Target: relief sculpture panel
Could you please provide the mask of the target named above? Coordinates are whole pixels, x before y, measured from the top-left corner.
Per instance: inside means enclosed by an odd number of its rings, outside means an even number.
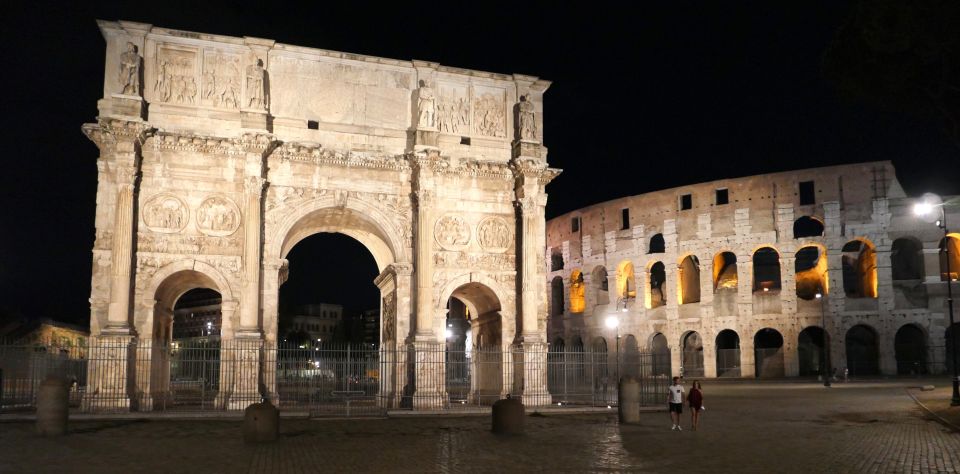
[[[152,197],[143,205],[142,212],[142,218],[144,223],[147,228],[155,232],[164,233],[178,233],[185,227],[188,220],[189,215],[187,207],[180,199],[173,195],[164,193]]]
[[[473,121],[476,135],[500,138],[506,137],[505,112],[505,105],[504,92],[501,90],[489,89],[477,89],[474,94],[473,109]]]
[[[233,234],[238,228],[240,223],[240,214],[238,206],[231,199],[221,196],[212,196],[203,201],[197,210],[196,216],[197,228],[203,233],[210,236],[225,236]]]
[[[165,47],[159,47],[157,54],[156,80],[154,84],[154,91],[156,99],[161,102],[171,102],[179,104],[192,104],[196,103],[198,92],[198,85],[196,81],[196,71],[197,55],[195,51]]]
[[[435,239],[444,249],[457,251],[464,249],[469,245],[471,234],[470,229],[462,217],[450,214],[448,214],[438,219],[435,228]]]
[[[209,106],[238,109],[240,104],[240,57],[237,55],[214,51],[205,51],[203,65],[202,96],[201,104]]]
[[[438,128],[440,132],[444,133],[464,135],[470,133],[470,106],[465,88],[448,85],[441,84],[439,88],[439,99],[437,103],[436,109]]]
[[[509,248],[511,240],[511,230],[504,219],[500,217],[493,216],[483,219],[479,225],[477,231],[477,236],[479,244],[486,250],[490,252],[501,253],[505,251]]]

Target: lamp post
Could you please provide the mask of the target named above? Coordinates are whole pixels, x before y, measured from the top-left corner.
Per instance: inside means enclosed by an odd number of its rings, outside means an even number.
[[[825,314],[823,294],[819,292],[815,296],[821,303],[821,324],[823,333],[822,350],[822,356],[824,371],[824,387],[830,387],[831,385],[830,376],[831,378],[830,369],[830,350],[828,344],[828,334],[825,322]]]
[[[619,385],[620,371],[620,344],[619,323],[619,319],[616,315],[611,315],[606,318],[605,323],[607,327],[616,331],[616,379]]]
[[[934,222],[939,228],[943,230],[944,238],[943,252],[945,253],[947,281],[946,279],[948,311],[950,325],[948,330],[951,338],[956,339],[953,333],[954,329],[952,286],[952,275],[950,265],[949,232],[946,221],[945,203],[937,196],[931,193],[925,193],[921,201],[915,204],[913,210],[916,215],[930,219],[938,217],[935,211],[939,207],[939,219]],[[951,343],[951,356],[953,373],[951,406],[960,406],[960,375],[958,375],[957,354],[957,348],[954,341],[944,341]]]

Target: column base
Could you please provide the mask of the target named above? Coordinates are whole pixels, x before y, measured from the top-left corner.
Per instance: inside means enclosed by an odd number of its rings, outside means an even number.
[[[448,398],[445,385],[446,376],[444,355],[445,355],[444,345],[433,341],[420,340],[413,342],[415,354],[415,385],[416,389],[412,397],[412,405],[414,410],[426,410],[443,408],[448,405]]]
[[[111,335],[103,334],[93,339],[88,357],[87,392],[81,402],[82,411],[93,412],[129,412],[131,405],[130,396],[128,390],[128,358],[133,337],[128,335]],[[115,334],[119,331],[129,332],[129,328],[111,328]]]
[[[544,406],[552,404],[552,397],[547,387],[547,357],[548,345],[543,342],[522,342],[524,362],[524,374],[522,400],[525,406]]]

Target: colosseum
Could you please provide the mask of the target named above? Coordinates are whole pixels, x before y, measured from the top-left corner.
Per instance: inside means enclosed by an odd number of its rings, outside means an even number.
[[[554,350],[591,350],[628,355],[639,350],[654,354],[655,372],[698,377],[749,377],[818,375],[822,365],[824,329],[829,350],[826,359],[837,373],[854,376],[945,372],[950,366],[946,279],[960,269],[960,234],[945,235],[941,227],[916,217],[911,209],[918,199],[905,193],[890,162],[883,161],[791,171],[702,183],[611,200],[561,215],[547,222],[548,282],[550,301],[548,336]],[[948,221],[957,222],[956,211],[943,206]]]

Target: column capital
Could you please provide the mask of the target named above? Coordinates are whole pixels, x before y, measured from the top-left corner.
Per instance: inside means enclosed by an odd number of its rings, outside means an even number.
[[[244,190],[246,194],[258,196],[262,195],[265,186],[267,182],[266,179],[259,176],[247,176],[244,180]]]

